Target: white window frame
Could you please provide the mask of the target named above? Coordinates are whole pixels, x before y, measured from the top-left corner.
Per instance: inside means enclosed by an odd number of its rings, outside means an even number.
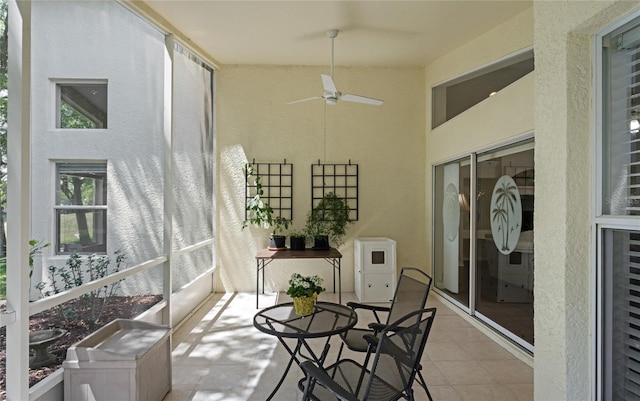
[[[59,211],[68,210],[104,211],[106,220],[106,215],[108,208],[108,197],[106,193],[107,189],[104,188],[106,200],[105,205],[61,205],[59,200],[60,186],[59,188],[60,178],[60,165],[87,165],[104,166],[106,186],[108,183],[108,168],[106,161],[57,161],[55,164],[55,198],[53,210],[54,210],[54,227],[55,249],[54,253],[57,255],[68,255],[73,253],[73,250],[65,251],[60,251],[61,239],[59,236],[60,232],[58,215]],[[104,231],[103,240],[99,244],[104,244],[104,251],[93,252],[89,252],[81,250],[76,253],[81,254],[93,254],[91,253],[106,254],[108,230],[106,221],[100,229]]]
[[[603,214],[604,206],[602,200],[604,181],[602,168],[604,160],[603,126],[605,117],[603,112],[604,82],[603,66],[604,58],[602,50],[603,44],[603,38],[619,28],[640,17],[640,9],[606,27],[594,37],[592,67],[594,72],[593,79],[593,91],[592,106],[595,111],[592,118],[593,125],[592,134],[593,148],[592,161],[592,175],[594,184],[592,192],[592,234],[591,269],[592,331],[591,378],[591,398],[599,401],[608,399],[604,392],[604,380],[606,359],[603,354],[608,347],[603,338],[605,305],[605,298],[612,293],[603,287],[604,273],[604,232],[610,230],[622,230],[631,232],[640,230],[640,216],[632,216]],[[640,19],[637,23],[640,28]]]
[[[108,113],[108,105],[109,101],[108,92],[108,79],[58,79],[53,80],[55,97],[54,103],[55,107],[54,114],[55,119],[54,122],[54,128],[58,130],[78,130],[78,128],[65,128],[61,127],[61,107],[62,99],[61,86],[68,85],[104,85],[107,97],[106,100],[107,103],[105,113],[106,126],[98,119],[91,116],[91,113],[82,113],[82,108],[78,105],[72,105],[76,110],[84,115],[88,119],[92,121],[97,126],[94,128],[86,128],[92,130],[103,130],[107,129],[109,116]]]

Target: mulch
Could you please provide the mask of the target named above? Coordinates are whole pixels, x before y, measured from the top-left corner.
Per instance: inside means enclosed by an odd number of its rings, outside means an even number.
[[[97,321],[94,314],[98,308],[90,306],[86,299],[81,298],[67,302],[49,310],[31,316],[29,332],[57,328],[67,330],[66,334],[55,343],[49,347],[49,352],[57,357],[57,361],[49,366],[36,369],[29,369],[29,383],[30,387],[42,380],[60,368],[65,357],[67,349],[109,322],[117,318],[133,318],[161,300],[163,296],[157,295],[149,295],[145,296],[119,296],[111,297],[109,301],[105,306]],[[6,401],[6,331],[3,326],[0,330],[0,401]]]

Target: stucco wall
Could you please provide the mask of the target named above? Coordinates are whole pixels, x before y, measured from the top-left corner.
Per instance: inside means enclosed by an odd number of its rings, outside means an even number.
[[[162,176],[163,138],[164,36],[117,3],[107,2],[78,3],[40,2],[33,6],[32,102],[32,237],[53,243],[43,252],[42,273],[34,268],[33,284],[47,278],[47,265],[64,263],[68,256],[52,256],[54,246],[55,162],[84,160],[107,161],[108,198],[108,255],[119,249],[125,251],[129,266],[160,256],[163,250],[163,185]],[[61,130],[55,128],[55,80],[70,80],[75,79],[106,79],[108,83],[108,128],[95,130]],[[144,290],[161,291],[162,278],[157,276],[155,285],[150,283]]]
[[[536,347],[535,352],[535,398],[539,400],[589,400],[593,379],[590,363],[593,352],[592,328],[594,300],[592,296],[592,235],[591,229],[592,209],[593,118],[592,87],[593,35],[638,5],[638,2],[558,2],[536,1],[534,5],[536,69],[535,73],[536,179],[536,209],[535,220],[536,231],[535,318]]]
[[[255,291],[255,252],[267,245],[268,231],[255,228],[240,230],[244,215],[244,177],[240,168],[247,160],[261,162],[281,162],[285,159],[294,165],[294,186],[293,219],[295,228],[303,228],[310,205],[310,165],[319,161],[329,163],[357,163],[359,167],[359,221],[349,226],[345,245],[341,246],[343,291],[353,291],[353,238],[361,236],[386,236],[397,240],[398,267],[409,265],[419,267],[425,267],[424,186],[424,116],[425,100],[423,70],[418,68],[335,68],[335,83],[344,92],[385,99],[385,104],[379,107],[344,102],[328,107],[321,100],[289,105],[289,101],[320,95],[322,91],[320,74],[329,72],[329,67],[267,66],[223,66],[217,76],[218,102],[217,106],[218,192],[218,265],[221,269],[220,291]],[[323,260],[288,263],[278,261],[267,267],[266,290],[284,290],[291,272],[322,274],[327,287],[331,286],[331,269]]]

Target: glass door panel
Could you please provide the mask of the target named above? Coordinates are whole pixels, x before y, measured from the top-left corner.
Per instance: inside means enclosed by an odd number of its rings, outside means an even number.
[[[534,267],[533,250],[534,160],[533,141],[479,155],[477,160],[476,229],[476,254],[477,262],[475,308],[478,316],[503,332],[529,350],[533,350],[533,285]]]
[[[435,287],[442,291],[443,295],[453,299],[469,309],[470,302],[470,253],[469,249],[470,239],[470,185],[471,179],[470,158],[466,158],[443,165],[436,166],[435,170],[434,185],[438,189],[435,193],[434,206],[434,252],[435,260],[434,277]]]

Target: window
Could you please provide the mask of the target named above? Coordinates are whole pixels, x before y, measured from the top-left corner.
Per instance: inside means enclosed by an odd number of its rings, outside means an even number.
[[[56,224],[56,246],[57,254],[86,253],[106,253],[107,181],[106,163],[57,163],[57,181],[55,214]]]
[[[640,400],[640,231],[640,118],[640,18],[632,21],[598,37],[601,61],[599,80],[596,85],[597,97],[602,102],[601,123],[597,128],[597,181],[595,198],[597,203],[595,222],[597,233],[597,282],[598,296],[596,308],[597,342],[596,371],[598,372],[596,393],[599,399],[606,400],[615,399]]]
[[[529,50],[495,63],[446,82],[432,88],[432,128],[435,128],[491,96],[534,70],[534,57],[533,50]]]
[[[107,83],[56,83],[57,105],[57,116],[56,127],[66,129],[102,129],[107,128]]]

